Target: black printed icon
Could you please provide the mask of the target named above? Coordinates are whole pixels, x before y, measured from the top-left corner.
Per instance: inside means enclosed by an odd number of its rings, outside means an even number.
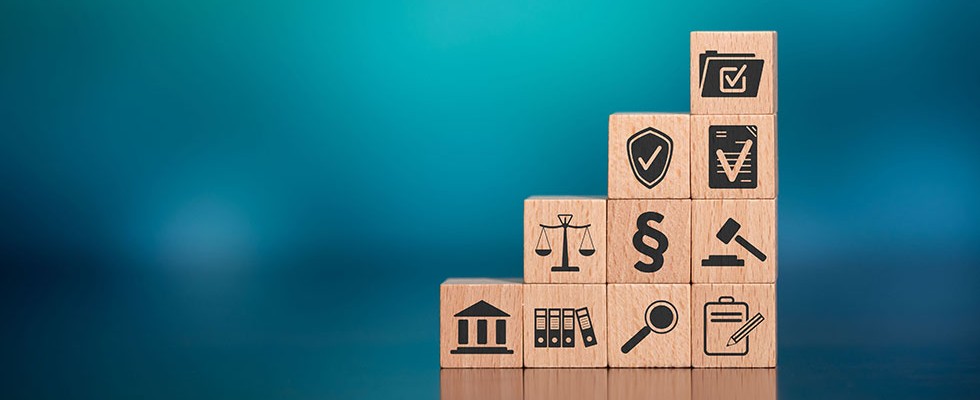
[[[573,214],[558,214],[560,225],[553,225],[539,224],[541,229],[535,250],[536,254],[543,257],[551,254],[552,250],[550,242],[547,233],[547,229],[562,229],[562,254],[561,265],[551,267],[551,272],[576,272],[580,270],[578,266],[569,265],[568,239],[569,229],[579,230],[583,229],[582,238],[578,250],[579,254],[586,257],[593,255],[596,251],[592,237],[589,228],[592,224],[578,225],[571,225],[570,222],[573,218]]]
[[[627,150],[631,168],[637,180],[648,188],[652,188],[663,180],[669,167],[672,156],[673,144],[672,139],[664,133],[653,128],[648,127],[632,135],[627,142]]]
[[[507,319],[511,315],[482,300],[453,315],[457,320],[457,347],[449,352],[453,354],[513,354],[513,350],[506,347],[507,341]],[[488,322],[493,320],[493,343],[488,343]],[[470,327],[474,319],[476,324],[476,338],[475,343],[471,340]]]
[[[634,268],[641,272],[648,273],[659,271],[664,266],[664,252],[668,250],[669,243],[665,234],[652,226],[652,222],[660,223],[665,219],[663,215],[656,212],[643,212],[637,219],[636,224],[637,230],[632,238],[632,242],[635,249],[644,255],[650,258],[650,262],[638,261],[634,264]],[[650,245],[644,241],[644,237],[657,243],[656,247]]]
[[[720,53],[715,50],[709,50],[699,55],[699,84],[702,97],[757,97],[763,68],[764,60],[751,53],[738,54],[734,53]]]
[[[652,332],[660,334],[664,334],[673,330],[677,323],[678,313],[674,305],[667,301],[663,300],[659,300],[650,304],[647,308],[644,314],[644,321],[645,325],[621,347],[621,352],[627,354]]]
[[[711,356],[745,356],[749,351],[749,334],[764,321],[762,313],[757,313],[749,319],[749,311],[748,304],[744,302],[736,302],[734,298],[729,296],[724,296],[719,298],[717,302],[707,302],[704,307],[704,354]]]
[[[544,348],[548,347],[557,348],[574,348],[576,344],[575,327],[577,323],[584,347],[590,347],[596,345],[597,341],[588,308],[534,308],[534,327],[535,347]]]
[[[729,125],[719,126],[711,125],[709,129],[708,164],[708,183],[710,188],[729,189],[749,189],[757,187],[757,157],[756,153],[758,138],[758,128],[753,125]]]
[[[725,244],[730,244],[733,239],[740,245],[759,260],[764,262],[767,258],[765,254],[740,235],[738,235],[741,225],[732,218],[728,218],[715,237]],[[709,255],[708,259],[703,259],[701,263],[702,267],[744,267],[744,260],[737,257],[737,255]]]

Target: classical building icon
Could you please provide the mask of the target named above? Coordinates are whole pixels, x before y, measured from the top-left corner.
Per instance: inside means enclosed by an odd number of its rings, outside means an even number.
[[[513,350],[506,347],[507,319],[511,315],[482,300],[455,314],[458,329],[457,340],[457,347],[449,352],[452,354],[513,354]],[[471,327],[474,321],[476,326],[475,342],[471,336]],[[489,334],[489,323],[492,319],[493,323],[493,335]],[[487,339],[492,336],[492,342]]]

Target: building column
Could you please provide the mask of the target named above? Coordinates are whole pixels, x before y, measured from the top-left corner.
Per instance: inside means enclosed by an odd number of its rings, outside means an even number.
[[[496,344],[502,345],[506,343],[506,320],[502,319],[495,320],[496,325],[495,328]]]
[[[458,319],[458,344],[468,344],[468,320],[464,319]]]
[[[487,344],[487,319],[477,319],[477,344]]]

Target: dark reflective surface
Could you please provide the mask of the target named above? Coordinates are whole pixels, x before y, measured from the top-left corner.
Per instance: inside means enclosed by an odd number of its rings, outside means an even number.
[[[609,388],[608,393],[610,399],[646,399],[653,398],[676,399],[692,399],[692,369],[610,369],[608,373],[609,379]]]
[[[441,398],[459,400],[523,399],[536,400],[619,399],[625,400],[658,398],[684,400],[719,399],[773,400],[777,398],[777,373],[775,369],[530,369],[521,370],[462,369],[462,370],[441,370]]]
[[[520,369],[441,369],[440,374],[440,399],[473,399],[488,400],[519,399],[524,398],[524,371]]]

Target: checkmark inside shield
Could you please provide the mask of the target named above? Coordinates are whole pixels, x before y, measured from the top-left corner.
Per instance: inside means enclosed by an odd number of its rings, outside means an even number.
[[[640,164],[643,170],[648,170],[664,147],[658,145],[657,147],[651,156],[645,161],[644,161],[642,157],[638,157],[637,160]]]

